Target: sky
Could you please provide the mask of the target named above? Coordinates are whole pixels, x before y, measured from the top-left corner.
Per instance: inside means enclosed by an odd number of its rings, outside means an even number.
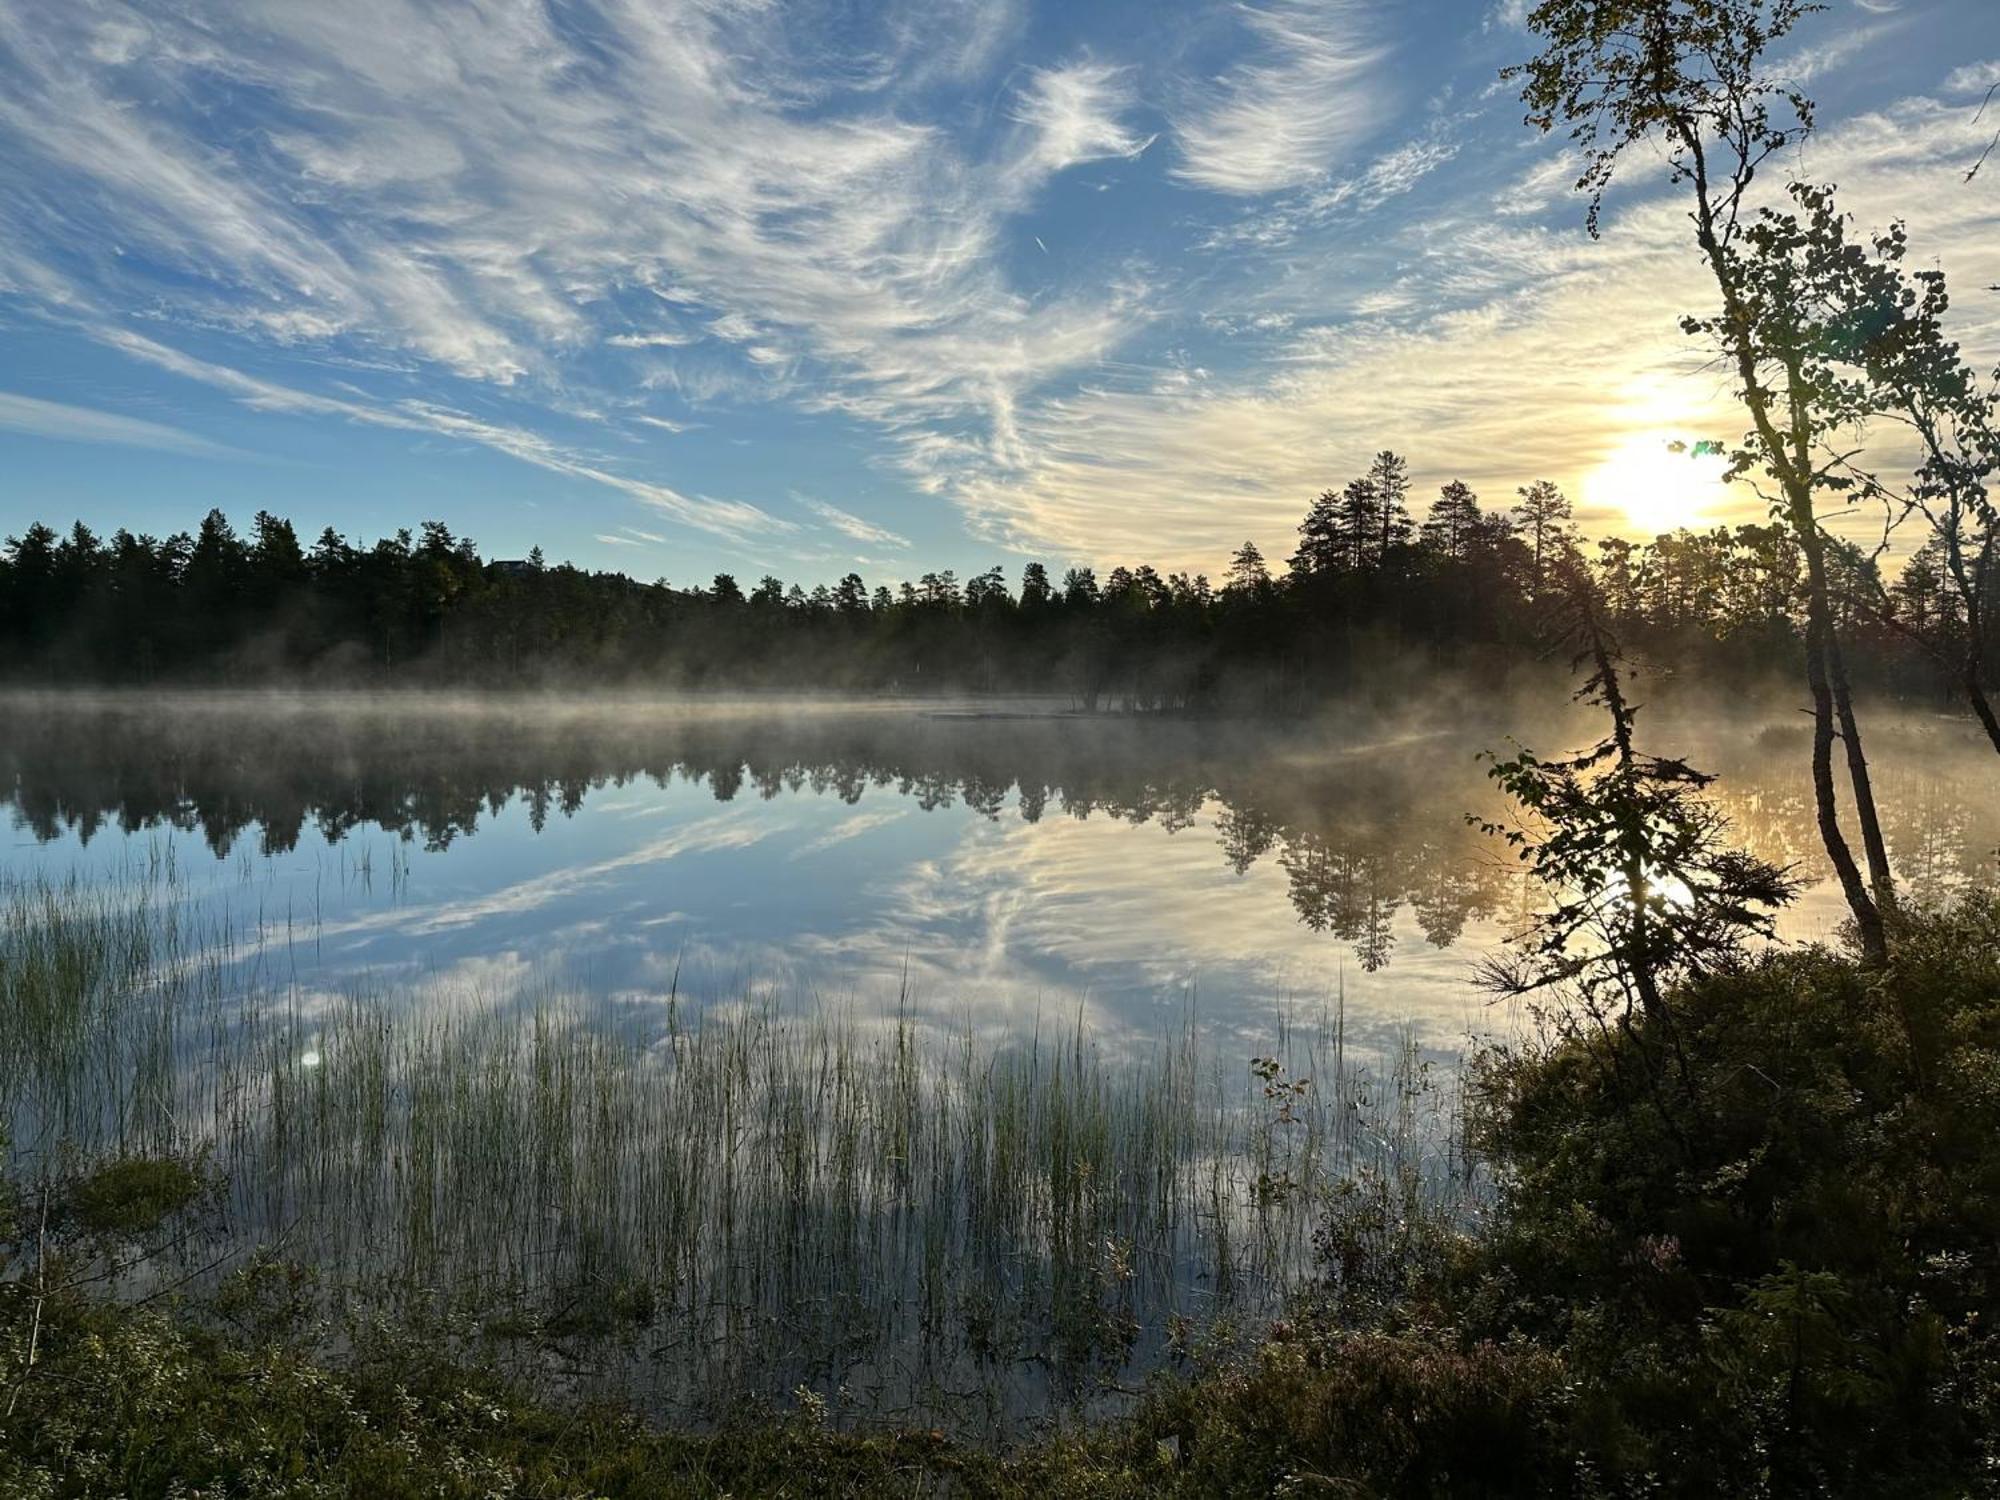
[[[1727,381],[1678,330],[1704,289],[1657,158],[1634,156],[1593,242],[1562,141],[1537,136],[1498,71],[1533,52],[1518,0],[1263,0],[1237,5],[999,0],[0,0],[0,534],[40,520],[168,534],[219,505],[242,526],[261,508],[362,541],[434,517],[500,558],[527,553],[692,585],[720,570],[814,582],[857,570],[870,584],[1026,561],[1220,571],[1246,537],[1282,558],[1307,503],[1390,447],[1408,456],[1420,507],[1452,477],[1499,505],[1539,477],[1564,484],[1587,531],[1645,537],[1666,526],[1759,519],[1763,505],[1666,443],[1736,435]],[[2000,121],[2000,10],[1989,0],[1835,0],[1787,43],[1779,64],[1821,102],[1820,129],[1785,169],[1831,183],[1864,227],[1907,219],[1916,263],[1951,275],[1958,335],[1981,364],[2000,363],[2000,160],[1965,180]]]

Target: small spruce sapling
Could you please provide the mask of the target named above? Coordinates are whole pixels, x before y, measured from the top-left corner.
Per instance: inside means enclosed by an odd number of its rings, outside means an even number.
[[[1775,911],[1796,893],[1788,871],[1729,846],[1726,819],[1702,794],[1715,778],[1680,759],[1643,753],[1634,739],[1637,706],[1628,701],[1619,648],[1604,622],[1597,591],[1580,559],[1571,552],[1556,569],[1555,633],[1575,650],[1574,669],[1587,671],[1574,699],[1605,711],[1610,732],[1588,749],[1549,760],[1522,746],[1510,757],[1493,756],[1489,773],[1520,812],[1508,822],[1470,816],[1467,821],[1511,847],[1548,902],[1515,937],[1516,954],[1487,962],[1482,976],[1492,990],[1511,995],[1557,990],[1581,1001],[1591,1016],[1627,1024],[1635,1010],[1671,1029],[1668,994],[1675,981],[1736,963],[1752,938],[1772,936]]]

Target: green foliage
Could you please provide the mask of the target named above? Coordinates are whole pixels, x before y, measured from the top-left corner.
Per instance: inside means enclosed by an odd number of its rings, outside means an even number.
[[[1711,155],[1738,163],[1745,182],[1760,164],[1811,131],[1813,104],[1787,80],[1764,71],[1764,55],[1807,16],[1826,7],[1812,0],[1540,0],[1527,14],[1527,24],[1545,43],[1540,55],[1502,75],[1521,84],[1528,123],[1546,132],[1566,126],[1585,163],[1577,186],[1590,194],[1589,227],[1596,234],[1602,200],[1625,151],[1650,141],[1664,147],[1671,178],[1707,187]]]
[[[1781,869],[1728,846],[1726,820],[1702,794],[1716,779],[1681,759],[1643,753],[1636,744],[1636,708],[1627,700],[1618,649],[1602,622],[1599,590],[1573,552],[1558,567],[1558,630],[1580,648],[1579,663],[1590,669],[1574,697],[1608,716],[1608,733],[1590,748],[1562,759],[1548,760],[1523,747],[1507,759],[1495,758],[1490,773],[1520,811],[1521,820],[1509,824],[1473,817],[1468,820],[1512,849],[1548,902],[1517,940],[1527,950],[1521,959],[1488,962],[1484,973],[1492,988],[1511,995],[1553,988],[1580,1002],[1591,1022],[1628,1017],[1635,1004],[1666,1021],[1665,985],[1736,962],[1749,938],[1773,934],[1772,913],[1791,898],[1796,886]]]
[[[1576,1413],[1578,1446],[1608,1479],[1670,1473],[1672,1493],[1968,1493],[1997,1457],[1999,1352],[1990,1335],[2000,1302],[2000,902],[1986,895],[1943,915],[1905,920],[1890,970],[1876,974],[1821,948],[1773,955],[1739,972],[1695,978],[1674,993],[1674,1022],[1693,1085],[1663,1112],[1639,1082],[1653,1023],[1485,1060],[1481,1140],[1506,1188],[1492,1237],[1452,1295],[1472,1326],[1501,1326],[1559,1348],[1586,1384]]]

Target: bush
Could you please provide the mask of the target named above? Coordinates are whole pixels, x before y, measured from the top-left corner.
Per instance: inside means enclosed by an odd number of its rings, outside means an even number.
[[[1480,1083],[1480,1140],[1505,1184],[1493,1232],[1451,1293],[1473,1328],[1503,1328],[1561,1350],[1583,1384],[1576,1415],[1578,1452],[1611,1483],[1655,1474],[1670,1493],[1962,1493],[1986,1480],[1999,1453],[1994,1326],[2000,1250],[2000,901],[1982,895],[1947,912],[1903,921],[1891,967],[1871,972],[1822,947],[1784,953],[1683,987],[1673,998],[1677,1048],[1657,1021],[1486,1059]]]

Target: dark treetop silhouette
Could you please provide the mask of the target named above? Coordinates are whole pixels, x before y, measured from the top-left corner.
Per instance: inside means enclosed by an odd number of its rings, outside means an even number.
[[[1486,673],[1538,654],[1546,580],[1556,559],[1584,545],[1616,629],[1640,657],[1746,682],[1793,669],[1809,625],[1807,564],[1797,538],[1782,524],[1672,532],[1640,546],[1616,539],[1580,544],[1561,493],[1545,482],[1522,488],[1514,509],[1486,508],[1463,482],[1447,483],[1415,523],[1402,458],[1383,452],[1362,476],[1311,503],[1286,574],[1275,578],[1253,541],[1238,550],[1222,583],[1142,565],[1109,572],[1026,564],[1015,588],[997,567],[961,581],[949,570],[873,591],[855,574],[810,589],[767,576],[747,591],[729,574],[686,588],[529,559],[492,561],[437,521],[360,547],[328,529],[307,549],[289,521],[261,511],[246,537],[215,511],[190,535],[100,537],[80,521],[65,535],[33,524],[0,549],[0,670],[17,683],[186,683],[529,687],[594,683],[689,689],[810,687],[870,691],[1060,691],[1082,708],[1292,713],[1374,681],[1410,680],[1409,668]],[[1823,546],[1828,599],[1855,677],[1941,697],[1965,693],[1964,665],[2000,656],[2000,610],[1949,585],[1950,561],[1932,546],[1894,580],[1858,548]]]

